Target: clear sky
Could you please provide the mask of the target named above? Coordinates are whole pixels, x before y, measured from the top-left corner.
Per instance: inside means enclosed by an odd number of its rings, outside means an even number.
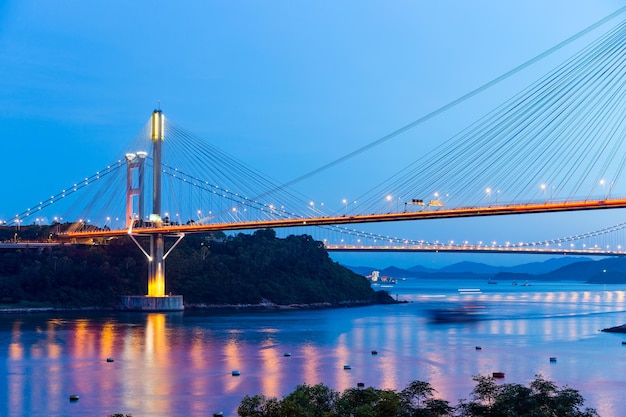
[[[621,0],[536,0],[514,1],[489,0],[335,1],[157,1],[5,0],[0,2],[0,132],[2,147],[2,191],[0,218],[9,218],[117,159],[143,126],[159,101],[167,117],[246,163],[279,180],[286,182],[375,140],[474,89],[544,51],[625,5]],[[599,214],[544,216],[427,222],[412,225],[396,224],[383,228],[385,234],[415,239],[438,240],[549,239],[592,230],[622,222],[621,211]],[[423,135],[445,138],[473,120],[476,115],[469,110],[440,120],[419,134],[399,137],[349,164],[302,183],[300,190],[311,198],[340,206],[343,198],[351,199],[368,188],[369,172],[385,178],[424,149]],[[512,95],[514,84],[533,80],[552,65],[548,62],[473,104],[471,108],[491,108]],[[431,255],[411,258],[405,255],[392,261],[400,266],[465,259],[483,261],[481,257]],[[389,258],[366,259],[337,256],[351,264],[386,263]],[[522,263],[522,257],[501,257],[489,263]]]

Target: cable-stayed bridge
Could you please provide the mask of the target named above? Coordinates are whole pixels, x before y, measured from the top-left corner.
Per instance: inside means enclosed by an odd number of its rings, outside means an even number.
[[[57,238],[79,243],[123,236],[150,238],[150,249],[142,249],[151,262],[148,295],[163,296],[164,287],[165,236],[189,233],[238,231],[265,228],[318,230],[346,236],[358,235],[354,225],[390,222],[557,213],[626,208],[625,150],[626,126],[626,22],[619,22],[581,50],[452,137],[433,141],[420,138],[411,150],[422,149],[411,164],[376,183],[366,185],[356,198],[346,199],[335,205],[325,204],[295,189],[299,182],[321,171],[316,170],[285,183],[263,174],[165,118],[157,109],[120,160],[44,199],[5,222],[18,228],[23,223],[59,223]],[[367,236],[378,244],[344,244],[323,239],[329,250],[465,251],[469,252],[580,253],[603,255],[622,255],[620,225],[567,238],[529,242],[429,242],[416,239]],[[396,132],[402,133],[418,124],[413,123]],[[599,237],[619,242],[608,244]],[[339,164],[332,163],[322,168],[333,168]],[[599,243],[577,243],[593,239]]]

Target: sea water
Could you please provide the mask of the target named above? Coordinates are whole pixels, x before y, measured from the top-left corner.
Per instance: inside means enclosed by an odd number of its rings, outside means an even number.
[[[506,377],[498,383],[512,382],[526,384],[537,375],[580,391],[588,406],[596,408],[602,417],[626,416],[626,406],[621,398],[626,387],[626,335],[604,333],[599,330],[626,323],[626,291],[623,286],[593,285],[574,282],[537,282],[523,283],[458,280],[424,281],[409,278],[385,289],[404,304],[315,310],[155,313],[88,312],[17,314],[0,315],[0,415],[11,417],[34,416],[105,416],[115,413],[131,414],[135,417],[162,416],[204,416],[219,412],[233,417],[243,396],[259,394],[280,398],[300,384],[325,384],[338,391],[363,385],[400,390],[415,380],[427,381],[437,390],[436,396],[456,405],[461,398],[469,399],[474,385],[473,376],[502,372]],[[469,320],[433,322],[432,311],[467,308],[478,313]],[[78,401],[69,401],[70,395],[79,395]]]

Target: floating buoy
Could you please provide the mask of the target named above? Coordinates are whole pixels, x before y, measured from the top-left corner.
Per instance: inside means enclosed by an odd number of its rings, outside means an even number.
[[[549,361],[553,363],[556,362],[557,362],[557,358],[555,357],[551,357],[550,356]]]
[[[351,368],[351,366],[349,365],[344,365],[343,369],[346,370],[350,370]]]
[[[240,376],[240,371],[238,370],[233,370],[231,373],[232,376]]]
[[[621,341],[622,345],[626,345],[626,341],[622,341],[622,343]]]
[[[290,357],[291,355],[291,353],[287,353],[289,352],[285,353],[284,352],[284,357]]]
[[[371,353],[373,355],[377,355],[378,353],[378,351],[376,350],[372,350]]]
[[[357,382],[357,386],[358,388],[362,388],[366,385],[364,383],[360,382],[358,384]]]
[[[114,359],[110,357],[106,359],[106,362],[110,363],[114,362]]]
[[[79,400],[79,395],[70,395],[69,397],[69,401],[71,402],[75,402]]]
[[[213,417],[221,417],[223,416],[223,412],[215,412],[217,413],[213,413]]]
[[[475,350],[482,350],[482,347],[481,346],[477,346],[476,345]]]
[[[503,372],[493,372],[492,374],[493,378],[500,379],[505,377],[505,373]]]

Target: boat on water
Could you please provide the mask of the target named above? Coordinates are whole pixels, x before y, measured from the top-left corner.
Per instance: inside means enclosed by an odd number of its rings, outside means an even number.
[[[464,304],[456,306],[444,308],[432,309],[429,312],[431,321],[437,323],[471,322],[479,320],[484,318],[486,314],[486,308],[484,305],[468,304]]]

